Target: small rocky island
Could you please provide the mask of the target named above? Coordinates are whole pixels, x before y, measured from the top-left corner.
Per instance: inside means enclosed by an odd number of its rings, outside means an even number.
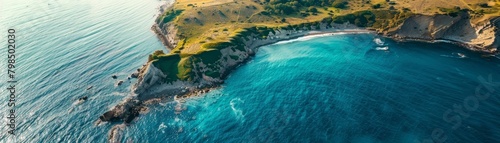
[[[479,1],[465,3],[459,0],[450,0],[448,4],[441,1],[428,1],[418,0],[406,2],[392,0],[378,1],[354,0],[319,0],[312,2],[306,2],[295,0],[291,0],[284,2],[260,0],[205,0],[201,2],[194,0],[178,0],[172,3],[162,6],[156,22],[151,29],[170,52],[156,51],[149,56],[147,62],[133,77],[137,77],[137,81],[131,89],[134,94],[126,98],[112,109],[99,117],[100,121],[131,123],[151,100],[163,99],[200,93],[219,86],[231,71],[246,61],[257,52],[259,47],[281,41],[314,34],[321,34],[341,32],[356,33],[374,33],[402,41],[413,40],[428,42],[448,42],[460,45],[468,49],[488,54],[496,54],[500,44],[499,31],[500,25],[499,14],[499,2]],[[116,132],[116,127],[110,133],[110,139]]]

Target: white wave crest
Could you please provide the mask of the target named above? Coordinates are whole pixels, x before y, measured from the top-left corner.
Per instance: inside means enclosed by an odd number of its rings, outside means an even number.
[[[294,39],[287,40],[281,41],[280,41],[274,44],[283,44],[295,42],[306,41],[316,38],[321,37],[331,36],[338,35],[355,34],[362,34],[371,33],[368,31],[364,31],[360,30],[356,31],[356,30],[349,31],[350,30],[343,32],[334,32],[318,34],[316,33],[317,34],[311,33],[314,35],[307,35]]]
[[[242,110],[236,108],[237,103],[238,104],[241,104],[245,102],[239,98],[234,98],[236,99],[232,99],[230,102],[230,105],[233,111],[233,112],[237,118],[239,120],[244,119],[244,115]]]
[[[167,127],[167,125],[166,125],[162,122],[159,126],[157,131],[162,131],[160,132],[165,133],[164,129],[168,128]]]

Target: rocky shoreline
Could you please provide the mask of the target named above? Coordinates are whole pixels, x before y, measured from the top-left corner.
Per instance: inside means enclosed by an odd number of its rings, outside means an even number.
[[[155,33],[157,37],[162,43],[166,48],[171,50],[175,47],[169,42],[168,41],[168,40],[164,34],[162,34],[160,27],[159,28],[158,24],[154,24],[151,28],[151,30]]]
[[[403,38],[394,36],[381,35],[381,36],[392,39],[399,42],[411,42],[409,41],[428,43],[448,43],[462,47],[472,51],[479,52],[485,54],[498,54],[498,51],[495,49],[483,49],[483,48],[476,45],[472,45],[468,44],[458,41],[451,40],[447,39],[435,39],[431,40],[427,39],[411,38]]]

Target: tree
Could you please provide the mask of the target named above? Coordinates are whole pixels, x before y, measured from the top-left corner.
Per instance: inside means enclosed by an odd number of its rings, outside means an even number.
[[[346,1],[340,0],[338,0],[333,3],[333,7],[343,9],[347,8],[348,2]]]
[[[344,0],[266,0],[265,6],[265,10],[271,13],[276,14],[291,14],[299,12],[299,10],[306,8],[315,7],[323,7],[328,6],[333,3],[339,1],[346,1]],[[316,9],[311,11],[315,13],[319,11]],[[309,9],[306,11],[310,11]]]
[[[479,7],[486,8],[490,8],[490,6],[486,3],[481,3],[477,5],[481,6]]]
[[[311,7],[310,6],[308,10],[313,13],[317,13],[318,12],[317,8],[316,8],[312,6]]]
[[[381,8],[381,4],[376,4],[371,7],[374,9],[376,9]]]

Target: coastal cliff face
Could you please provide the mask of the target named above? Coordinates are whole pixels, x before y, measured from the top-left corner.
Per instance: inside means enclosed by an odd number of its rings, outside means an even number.
[[[160,83],[161,79],[162,81],[166,76],[161,70],[150,64],[146,64],[148,65],[141,69],[141,72],[138,77],[138,81],[132,89],[133,92],[137,94],[140,94],[146,91],[152,87],[153,86]]]
[[[177,30],[173,24],[169,23],[157,23],[159,24],[154,24],[151,28],[155,33],[160,41],[162,41],[163,45],[167,48],[169,49],[173,49],[176,47],[179,40],[178,37],[174,36],[177,34]]]
[[[437,40],[442,40],[447,41],[464,46],[472,50],[492,53],[496,51],[499,44],[499,34],[498,30],[500,23],[495,19],[478,24],[473,24],[471,21],[471,16],[466,12],[462,12],[455,16],[445,15],[415,15],[408,18],[398,27],[389,31],[385,31],[384,34],[396,39],[407,40],[419,40],[433,42]]]
[[[490,26],[495,28],[494,35],[495,40],[494,41],[492,45],[490,46],[492,49],[495,48],[495,52],[498,52],[498,48],[500,47],[500,18],[498,17],[496,18],[495,18],[489,21]]]

